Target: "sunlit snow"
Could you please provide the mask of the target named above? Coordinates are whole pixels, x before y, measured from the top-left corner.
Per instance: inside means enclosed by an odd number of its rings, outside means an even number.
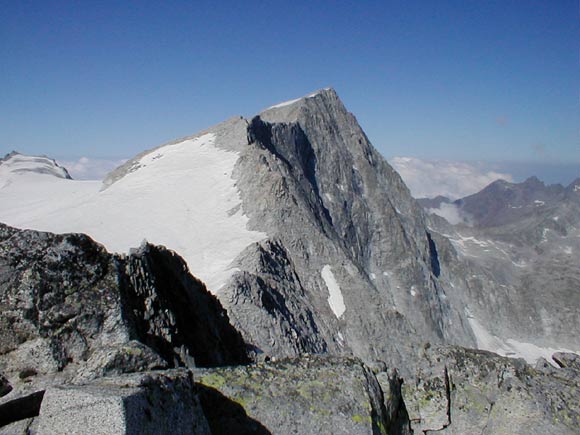
[[[51,175],[60,178],[68,178],[68,174],[65,169],[55,164],[54,160],[41,156],[30,156],[15,153],[10,155],[9,159],[0,162],[0,188],[6,187],[14,181],[20,179],[22,175]]]
[[[332,310],[337,318],[340,318],[344,313],[346,309],[340,287],[339,286],[329,265],[326,265],[322,268],[321,275],[324,280],[329,292],[328,302]]]
[[[264,233],[246,230],[248,219],[239,206],[242,202],[231,174],[239,155],[214,146],[215,136],[210,133],[199,137],[159,148],[141,158],[137,169],[101,192],[101,182],[74,181],[38,174],[23,174],[17,179],[13,176],[4,188],[0,189],[0,221],[12,226],[59,233],[68,232],[85,232],[112,252],[126,253],[131,248],[139,246],[144,239],[152,243],[163,245],[179,253],[186,261],[192,273],[204,281],[215,294],[232,274],[231,263],[245,247],[266,237]]]

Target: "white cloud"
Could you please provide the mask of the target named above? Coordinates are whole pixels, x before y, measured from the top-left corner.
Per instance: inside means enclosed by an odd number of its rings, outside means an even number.
[[[68,171],[73,179],[88,180],[102,180],[111,171],[126,161],[126,159],[112,159],[96,158],[82,157],[76,160],[60,159],[56,160],[60,166],[64,166]]]
[[[498,179],[503,179],[510,182],[514,180],[510,174],[497,172],[487,167],[482,163],[470,163],[458,161],[436,160],[425,160],[409,157],[394,157],[388,161],[401,176],[415,198],[427,197],[434,197],[440,195],[453,199],[460,198],[477,192],[492,182]]]
[[[456,205],[452,203],[441,203],[439,208],[431,208],[426,210],[430,214],[435,214],[444,218],[450,223],[454,225],[459,224],[472,225],[472,219],[470,215],[463,211]]]

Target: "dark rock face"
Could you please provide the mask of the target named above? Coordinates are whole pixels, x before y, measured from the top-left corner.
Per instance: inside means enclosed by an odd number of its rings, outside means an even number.
[[[0,428],[11,424],[17,421],[31,419],[39,415],[41,406],[45,391],[41,390],[22,397],[0,404]]]
[[[12,387],[9,382],[4,376],[0,374],[0,397],[4,396],[10,392],[11,390],[12,392]]]
[[[455,202],[461,209],[473,217],[475,224],[480,227],[493,227],[520,222],[531,215],[537,214],[567,199],[575,199],[569,190],[558,184],[547,186],[536,177],[531,177],[521,183],[512,183],[502,180],[497,180],[479,192],[461,199]]]
[[[146,245],[126,257],[118,261],[124,273],[120,275],[120,287],[125,318],[129,321],[139,341],[156,350],[166,361],[174,366],[199,366],[206,367],[249,363],[244,343],[240,335],[230,324],[227,314],[217,299],[206,290],[205,285],[190,274],[184,260],[173,252],[161,247],[150,245]]]
[[[1,400],[11,400],[16,396],[43,389],[54,384],[78,382],[106,375],[178,366],[238,364],[248,362],[244,343],[239,334],[229,323],[227,315],[217,300],[206,291],[204,285],[189,274],[182,259],[161,247],[145,246],[135,253],[125,257],[108,254],[103,247],[81,234],[56,235],[31,231],[21,231],[0,224],[0,369],[14,390]]]
[[[250,325],[261,325],[261,328],[252,328],[255,355],[259,360],[264,354],[263,347],[279,349],[279,354],[298,355],[309,352],[318,353],[325,353],[328,349],[319,325],[316,321],[317,308],[310,300],[311,293],[302,285],[288,252],[279,241],[268,240],[263,243],[250,246],[245,252],[244,259],[240,264],[245,272],[236,275],[232,285],[232,303],[236,306],[235,315],[239,320],[238,325],[245,330]]]

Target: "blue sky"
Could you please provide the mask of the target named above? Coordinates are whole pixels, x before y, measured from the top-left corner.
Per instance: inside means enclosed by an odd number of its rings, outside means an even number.
[[[577,0],[478,1],[262,1],[165,1],[21,1],[3,1],[0,17],[0,154],[16,149],[22,152],[70,158],[83,156],[125,159],[147,148],[198,131],[235,115],[251,116],[267,106],[332,85],[384,156],[413,156],[425,159],[485,160],[568,167],[562,182],[570,181],[576,164],[580,167],[580,128],[579,79],[580,19]]]

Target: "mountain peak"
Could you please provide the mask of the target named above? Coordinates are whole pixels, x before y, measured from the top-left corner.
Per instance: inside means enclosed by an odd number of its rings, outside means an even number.
[[[23,174],[32,174],[49,175],[57,178],[68,179],[73,179],[65,168],[61,166],[53,159],[43,156],[31,156],[22,154],[16,151],[12,151],[0,160],[0,178],[5,178],[12,175]]]
[[[545,187],[545,184],[538,177],[534,176],[529,176],[523,183],[523,185],[531,187],[536,187],[541,188]]]
[[[301,107],[314,101],[321,101],[330,102],[340,100],[334,89],[329,87],[311,93],[302,97],[282,102],[269,107],[263,110],[259,115],[263,118],[265,114],[268,117],[279,117],[281,114],[286,120],[288,116],[296,111],[300,110]]]

